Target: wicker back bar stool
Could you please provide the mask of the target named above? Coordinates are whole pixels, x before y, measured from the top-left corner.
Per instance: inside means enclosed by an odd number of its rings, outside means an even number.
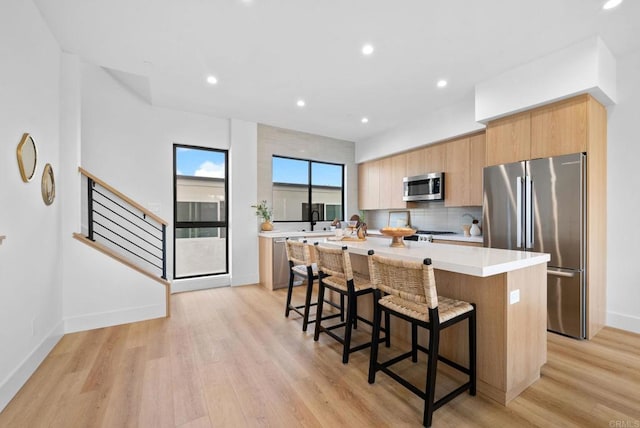
[[[318,271],[317,264],[313,262],[315,251],[314,247],[305,240],[301,241],[287,239],[285,247],[289,266],[289,278],[285,311],[285,317],[288,317],[291,310],[302,316],[303,322],[301,331],[306,332],[309,324],[316,322],[319,316],[323,312],[318,308],[315,319],[310,319],[310,306],[317,306],[317,302],[311,303],[314,280],[318,280]],[[305,300],[303,304],[296,305],[291,303],[295,279],[296,275],[306,281],[306,287]],[[327,315],[324,319],[329,319],[339,317],[344,320],[344,301],[342,298],[339,305],[329,301],[327,303],[339,309],[339,313]]]
[[[350,353],[370,347],[372,342],[365,343],[355,346],[351,345],[352,330],[357,327],[357,321],[359,320],[369,325],[373,325],[371,321],[359,316],[357,310],[357,297],[374,292],[368,278],[353,272],[347,247],[335,248],[320,246],[316,243],[315,247],[319,274],[318,311],[322,310],[325,289],[329,289],[339,293],[341,297],[347,297],[347,313],[345,321],[331,326],[323,326],[321,322],[316,322],[314,340],[317,342],[322,331],[343,345],[342,363],[348,363]],[[387,329],[388,323],[384,327],[378,330],[378,336],[381,330],[385,332],[384,340],[388,342],[388,333]],[[344,327],[344,337],[339,336],[332,330]]]
[[[374,293],[374,322],[368,382],[373,385],[377,371],[382,371],[420,397],[425,400],[423,419],[423,426],[431,426],[433,412],[437,409],[467,389],[472,396],[476,394],[476,313],[475,304],[438,296],[433,268],[430,259],[424,259],[423,263],[394,259],[375,255],[373,251],[369,251],[369,271]],[[411,350],[384,362],[378,362],[378,344],[376,339],[379,335],[381,312],[393,315],[410,323],[412,340]],[[440,331],[463,320],[468,320],[469,367],[465,367],[438,354],[439,349]],[[413,362],[417,362],[418,350],[428,353],[427,363],[426,390],[418,388],[391,370],[390,366],[407,358],[411,358]],[[437,365],[438,360],[468,375],[468,381],[435,402],[435,392]],[[418,326],[429,330],[429,348],[424,347],[418,344]]]

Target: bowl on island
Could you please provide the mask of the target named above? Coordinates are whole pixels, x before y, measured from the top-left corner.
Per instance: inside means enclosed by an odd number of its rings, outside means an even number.
[[[379,230],[383,235],[392,237],[392,241],[390,247],[405,247],[403,237],[412,235],[416,233],[416,230],[408,227],[385,227]]]

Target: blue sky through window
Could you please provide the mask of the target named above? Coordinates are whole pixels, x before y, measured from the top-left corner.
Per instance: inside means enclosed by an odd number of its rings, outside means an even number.
[[[273,182],[297,184],[308,184],[309,162],[305,160],[300,160],[277,157],[274,156],[272,162],[272,170]],[[333,186],[338,187],[342,186],[342,166],[315,162],[311,162],[312,166],[312,184],[318,186]]]
[[[220,178],[225,178],[225,153],[217,151],[180,147],[176,147],[176,163],[177,175],[205,177]]]

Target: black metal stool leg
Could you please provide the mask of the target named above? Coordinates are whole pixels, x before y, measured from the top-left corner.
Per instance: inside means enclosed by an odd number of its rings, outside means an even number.
[[[307,331],[307,327],[309,323],[309,314],[311,302],[312,293],[313,289],[313,274],[307,276],[307,288],[306,293],[304,310],[303,323],[302,331],[305,332]],[[316,319],[320,318],[322,313],[317,312]]]
[[[476,327],[476,305],[472,304],[474,309],[469,317],[469,349],[470,387],[469,391],[470,395],[475,396],[476,394]]]
[[[418,358],[418,339],[417,324],[413,323],[411,325],[411,331],[412,353],[412,362],[417,362]]]
[[[375,376],[377,369],[377,363],[381,316],[381,307],[378,303],[381,294],[379,290],[374,290],[374,299],[373,322],[373,328],[371,345],[370,360],[368,378],[368,383],[372,385],[375,381]],[[387,319],[389,314],[385,310],[385,320]],[[388,338],[388,332],[386,334]]]
[[[319,282],[318,298],[317,309],[317,313],[322,313],[324,300],[324,295],[325,289],[323,284],[321,280]],[[320,332],[321,324],[321,317],[316,317],[315,327],[314,334],[314,341],[318,341]]]
[[[286,305],[285,313],[285,317],[288,317],[290,312],[291,301],[293,288],[294,276],[293,271],[292,273],[291,268],[290,266],[290,271],[288,287]]]
[[[391,344],[391,325],[390,316],[389,312],[385,311],[385,345],[388,349],[389,348]]]
[[[355,294],[349,292],[347,302],[348,307],[347,312],[347,318],[345,326],[345,330],[343,352],[343,357],[342,361],[344,364],[348,363],[351,343],[351,337],[354,320],[357,316],[356,307],[355,303],[357,298]]]
[[[438,357],[439,347],[439,331],[433,327],[429,331],[429,352],[428,357],[425,401],[425,405],[423,419],[423,425],[426,427],[430,427],[432,422],[432,418],[434,410],[436,377]]]

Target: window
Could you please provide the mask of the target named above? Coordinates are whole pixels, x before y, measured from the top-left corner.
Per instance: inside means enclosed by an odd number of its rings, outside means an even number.
[[[330,221],[336,218],[343,220],[344,192],[344,165],[313,161],[309,160],[288,158],[273,155],[272,162],[273,208],[273,221]]]
[[[174,278],[178,279],[208,275],[228,273],[227,210],[227,151],[177,145],[174,146]]]

